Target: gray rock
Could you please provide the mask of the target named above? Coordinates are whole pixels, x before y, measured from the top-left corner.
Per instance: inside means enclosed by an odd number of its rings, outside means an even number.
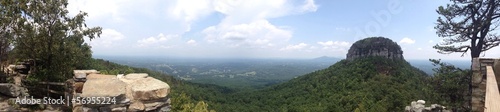
[[[74,78],[77,79],[81,79],[86,78],[87,74],[85,73],[76,73],[75,75],[74,73]]]
[[[96,108],[82,107],[82,112],[97,112],[100,111]]]
[[[127,108],[125,107],[117,107],[110,110],[113,112],[126,112],[127,110]]]
[[[169,112],[172,110],[170,108],[172,107],[169,105],[167,106],[161,107],[159,110],[159,112]]]
[[[16,97],[25,96],[29,96],[28,91],[27,89],[18,85],[17,85],[10,83],[0,83],[0,93],[4,95],[6,95],[10,97]]]
[[[134,102],[130,105],[129,106],[127,111],[144,111],[145,107],[143,103],[141,102]]]
[[[165,105],[165,102],[152,102],[150,103],[144,103],[145,111],[149,111],[159,109],[157,108],[161,107]]]
[[[405,112],[410,112],[411,110],[411,106],[406,106],[405,108]]]
[[[353,44],[350,48],[345,59],[350,60],[362,57],[377,56],[383,57],[391,59],[403,59],[403,52],[398,44],[390,39],[382,37],[369,37],[371,38],[366,38],[358,41]]]
[[[446,110],[446,108],[445,107],[438,104],[431,104],[431,106],[429,107],[425,107],[425,101],[423,100],[420,100],[416,101],[412,101],[410,105],[412,106],[406,106],[405,108],[405,112],[448,112],[451,110]]]
[[[423,100],[419,100],[418,99],[417,104],[420,104],[424,105],[425,103],[425,101]]]
[[[80,73],[87,74],[96,74],[101,73],[99,71],[95,70],[73,70],[73,74],[82,74]]]
[[[109,107],[105,107],[107,106],[103,107],[99,107],[99,112],[111,112],[112,109]]]

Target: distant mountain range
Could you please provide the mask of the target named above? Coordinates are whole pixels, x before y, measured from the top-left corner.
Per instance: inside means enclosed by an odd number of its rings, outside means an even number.
[[[430,75],[431,75],[435,72],[431,69],[436,68],[436,67],[432,65],[432,63],[428,60],[408,60],[408,61],[412,66],[416,67],[421,70],[425,72]],[[470,69],[471,63],[469,60],[442,60],[442,62],[448,63],[462,69]]]

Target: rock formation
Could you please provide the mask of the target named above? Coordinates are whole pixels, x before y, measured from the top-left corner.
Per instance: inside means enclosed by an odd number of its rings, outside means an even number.
[[[29,96],[28,91],[27,89],[21,86],[15,84],[9,83],[0,83],[0,94],[5,95],[12,98],[20,97],[25,96]]]
[[[75,70],[75,76],[74,80],[75,82],[73,88],[76,88],[74,94],[74,98],[80,97],[81,98],[114,98],[114,102],[111,104],[73,104],[73,111],[93,112],[94,111],[111,111],[115,112],[136,111],[170,111],[170,100],[168,96],[170,89],[168,84],[157,79],[148,76],[148,74],[142,73],[134,73],[123,76],[122,74],[118,75],[104,75],[92,70]],[[79,81],[86,81],[81,84],[83,82],[76,82]],[[79,91],[77,88],[83,88]],[[100,99],[103,101],[107,99]]]
[[[382,37],[369,37],[371,38],[366,38],[358,41],[353,44],[350,48],[347,54],[346,58],[347,60],[351,60],[362,57],[377,56],[385,57],[391,59],[404,59],[402,53],[403,55],[403,52],[398,44],[390,39]]]
[[[412,101],[410,106],[406,106],[405,108],[405,112],[452,112],[449,110],[447,110],[445,106],[442,106],[438,104],[431,104],[431,106],[429,107],[425,107],[425,101],[423,100],[420,100],[416,101]]]

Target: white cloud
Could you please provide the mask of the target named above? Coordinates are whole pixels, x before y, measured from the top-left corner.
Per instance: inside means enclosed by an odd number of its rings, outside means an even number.
[[[417,48],[417,50],[422,50],[422,48]]]
[[[159,47],[165,49],[172,48],[173,46],[160,45]]]
[[[434,43],[434,41],[432,40],[427,41],[430,43]]]
[[[323,46],[324,47],[343,47],[350,46],[350,43],[349,42],[341,41],[328,41],[324,42],[316,42],[319,44]]]
[[[143,38],[143,39],[137,41],[139,47],[145,47],[154,46],[158,46],[163,47],[159,44],[162,44],[167,41],[180,36],[176,35],[166,35],[166,36],[162,33],[159,34],[159,35],[147,38]]]
[[[300,50],[308,46],[308,45],[304,43],[299,43],[301,44],[293,45],[289,45],[285,47],[280,49],[281,50]]]
[[[124,20],[120,17],[120,10],[119,12],[120,5],[118,5],[124,2],[128,2],[125,0],[103,0],[105,1],[99,0],[69,0],[68,3],[68,10],[70,13],[70,15],[75,15],[79,13],[81,11],[87,12],[90,19],[94,19],[100,17],[106,16],[110,16],[113,20],[118,21]]]
[[[205,16],[209,14],[213,11],[213,9],[211,5],[212,0],[177,0],[176,3],[175,7],[172,8],[174,9],[170,9],[172,15],[187,22],[191,22],[198,19],[203,16]]]
[[[314,46],[310,46],[309,50],[310,49],[316,49],[318,47]]]
[[[293,33],[282,26],[276,26],[269,22],[267,19],[280,17],[290,15],[316,11],[318,7],[313,0],[304,0],[301,2],[283,0],[205,0],[196,1],[190,0],[178,0],[172,8],[168,9],[169,15],[182,21],[185,26],[186,24],[186,31],[190,31],[190,25],[194,22],[213,13],[220,13],[224,15],[224,17],[220,23],[216,25],[208,27],[203,30],[203,34],[205,34],[205,40],[211,43],[216,42],[223,42],[223,44],[228,46],[237,47],[245,45],[249,47],[260,47],[273,46],[285,42],[291,38]]]
[[[305,12],[311,11],[314,12],[318,9],[318,7],[315,3],[314,0],[306,0],[305,3],[301,8],[302,11]]]
[[[214,12],[213,5],[213,0],[178,0],[174,3],[175,5],[168,9],[168,15],[178,20],[182,21],[182,24],[186,27],[185,32],[190,31],[190,27],[193,22]]]
[[[340,27],[336,27],[335,30],[337,31],[346,32],[347,31],[351,31],[351,29],[349,28]]]
[[[191,39],[187,41],[186,44],[190,45],[194,45],[192,46],[197,45],[197,42],[195,40]]]
[[[399,43],[404,44],[414,44],[415,42],[416,41],[407,37],[406,37],[402,39],[402,41],[401,39]]]
[[[97,48],[102,47],[111,47],[117,45],[115,42],[123,39],[126,37],[123,34],[113,29],[103,29],[100,38],[96,38],[91,41],[90,40],[90,45]]]
[[[325,42],[317,42],[317,44],[319,44],[324,47],[322,48],[325,50],[330,50],[339,51],[346,52],[350,46],[351,44],[349,42],[341,41],[327,41]]]
[[[266,20],[257,21],[247,24],[243,24],[227,26],[222,25],[220,26],[212,26],[202,31],[206,35],[205,39],[209,42],[221,42],[235,46],[247,45],[251,46],[273,45],[277,43],[288,41],[292,36],[292,32],[287,30],[281,29],[271,24]]]

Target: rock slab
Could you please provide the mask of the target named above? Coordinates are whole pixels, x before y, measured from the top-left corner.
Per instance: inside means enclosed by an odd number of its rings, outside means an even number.
[[[126,87],[126,83],[123,82],[115,78],[104,78],[100,79],[97,79],[87,80],[84,85],[82,91],[81,97],[105,97],[116,98],[116,102],[120,102],[124,100],[125,100]]]

